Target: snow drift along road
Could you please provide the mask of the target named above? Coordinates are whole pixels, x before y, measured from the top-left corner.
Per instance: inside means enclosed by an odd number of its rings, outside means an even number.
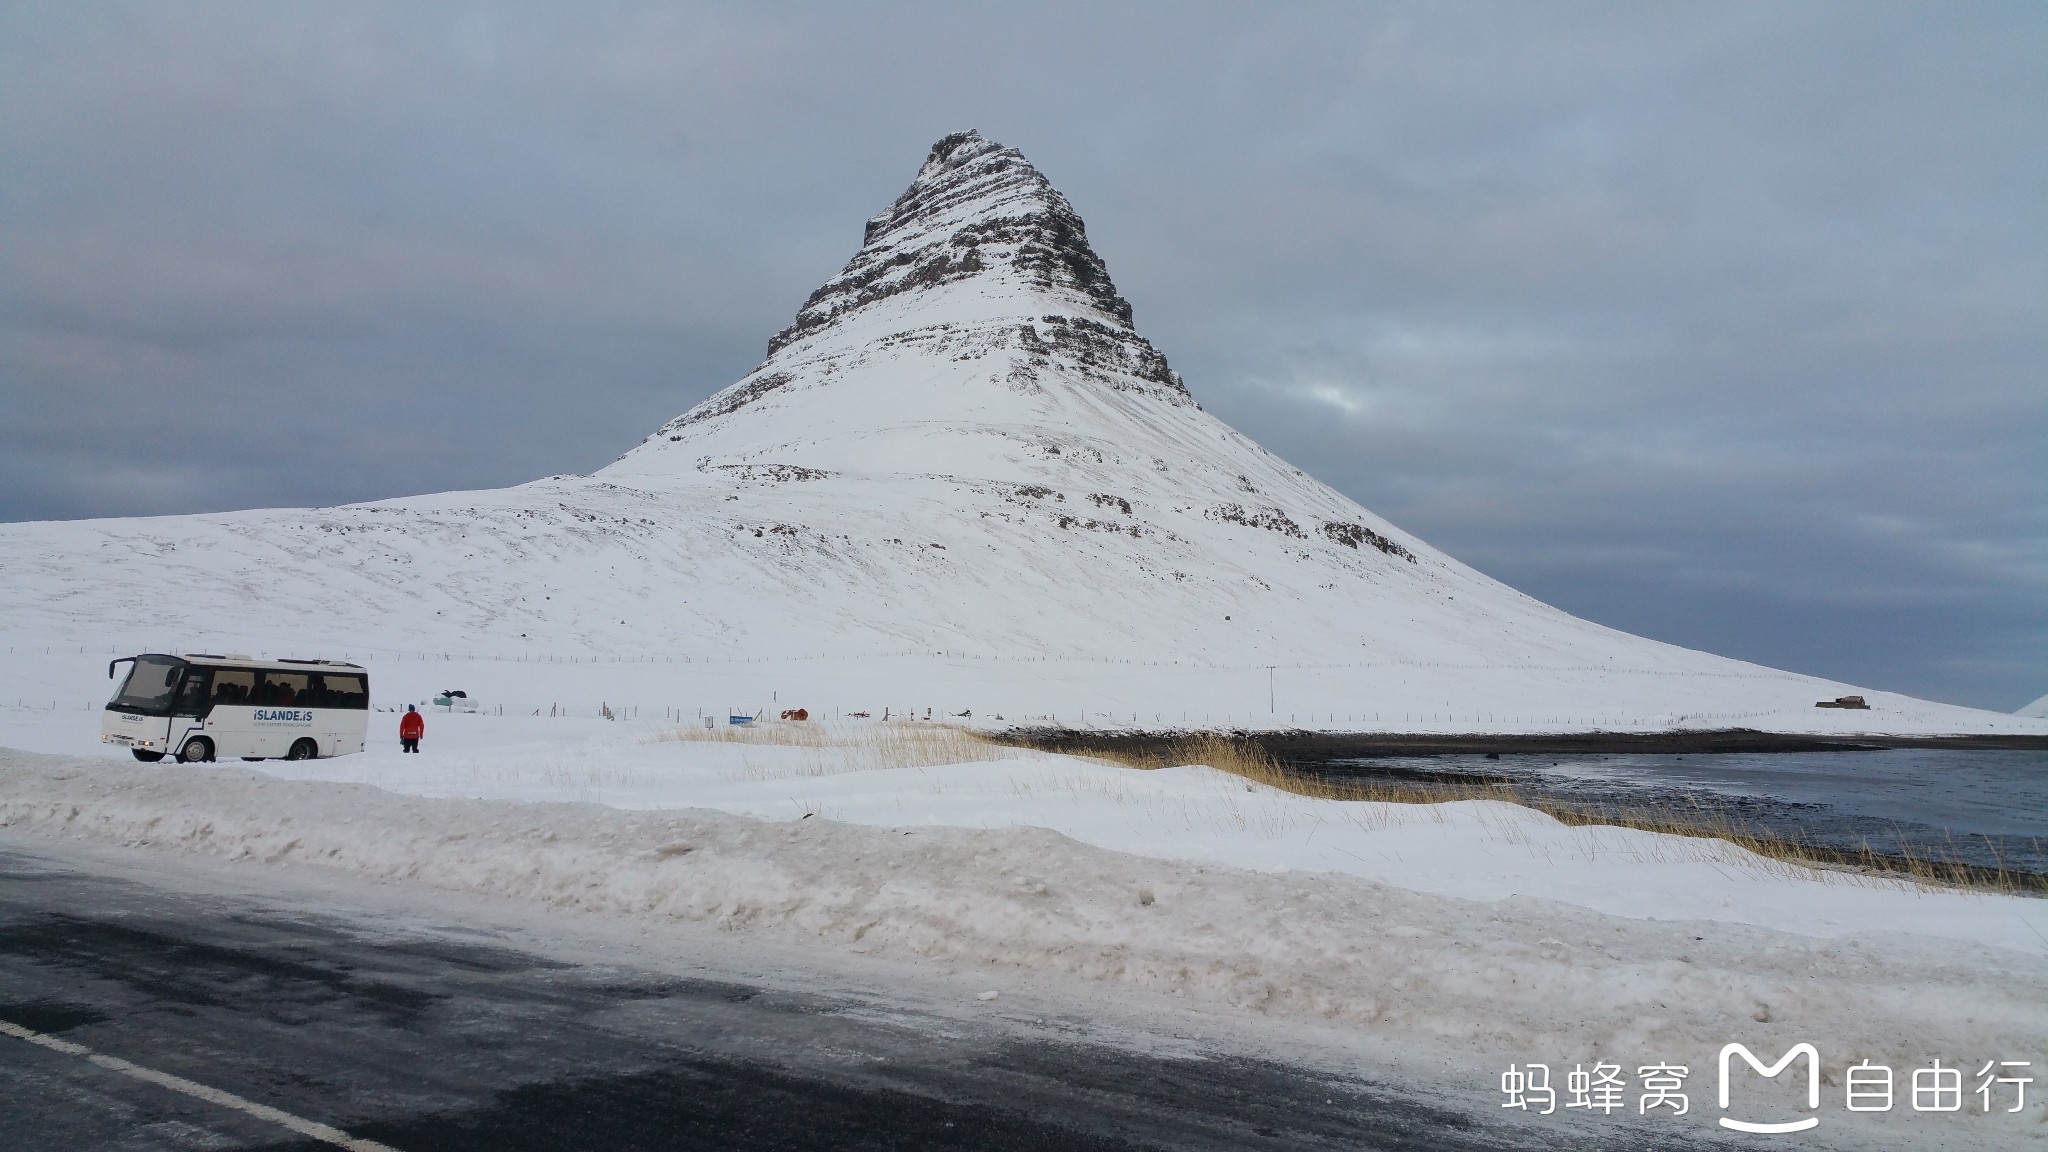
[[[1475,902],[1407,891],[1346,875],[1252,872],[1217,864],[1139,858],[1089,846],[1044,829],[884,828],[811,820],[772,822],[702,810],[627,812],[590,805],[407,798],[362,785],[282,780],[235,768],[157,768],[0,752],[0,834],[65,838],[271,866],[309,866],[598,916],[699,923],[977,971],[992,989],[1045,972],[1220,1001],[1276,1015],[1331,1020],[1464,1066],[1497,1072],[1510,1060],[1660,1059],[1708,1069],[1721,1043],[1817,1043],[1832,1068],[1863,1057],[1900,1068],[1922,1065],[1931,1055],[2026,1058],[2048,1027],[2048,961],[2036,954],[1883,932],[1822,941],[1730,922],[1626,920],[1547,901]],[[1943,1132],[2002,1139],[2027,1119],[1971,1113]]]

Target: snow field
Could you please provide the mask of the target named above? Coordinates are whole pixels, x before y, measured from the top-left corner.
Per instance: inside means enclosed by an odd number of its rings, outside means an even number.
[[[0,827],[7,835],[56,836],[261,865],[305,865],[595,916],[694,923],[985,970],[998,989],[1006,972],[1057,974],[1351,1026],[1446,1057],[1476,1075],[1515,1060],[1658,1060],[1708,1068],[1721,1043],[1817,1044],[1831,1066],[1867,1057],[1894,1066],[2033,1056],[2048,1028],[2048,947],[1991,946],[1998,918],[2032,911],[2017,900],[1810,881],[1733,851],[1622,830],[1564,829],[1510,805],[1344,805],[1269,792],[1199,767],[1144,772],[1026,753],[980,764],[813,773],[801,747],[659,740],[644,732],[593,736],[548,764],[501,744],[491,758],[507,777],[477,790],[509,799],[406,796],[362,783],[280,777],[239,767],[139,765],[113,760],[0,753]],[[481,717],[437,717],[429,735],[450,751],[400,759],[395,752],[311,764],[397,785],[418,764],[408,790],[432,794],[486,766],[452,750],[496,723]],[[1638,911],[1629,917],[1533,894],[1550,884],[1593,884]],[[613,802],[700,793],[703,806],[646,810],[535,800],[582,789]],[[656,763],[681,751],[704,767],[660,781]],[[1304,868],[1325,847],[1361,866],[1351,872]],[[564,769],[607,748],[613,767],[591,776]],[[1806,915],[1805,932],[1737,922]],[[1719,920],[1688,916],[1688,899],[1714,906],[1726,898]],[[2014,1128],[1965,1121],[1993,1143]],[[1523,894],[1469,898],[1504,883]],[[730,809],[779,809],[779,820]]]
[[[1485,1086],[1510,1062],[1680,1062],[1704,1072],[1729,1039],[1775,1050],[1806,1040],[1835,1068],[1866,1057],[1896,1067],[2027,1057],[2048,1029],[2048,922],[2041,901],[1951,892],[1789,866],[1718,842],[1614,828],[1570,828],[1532,810],[1491,802],[1421,805],[1346,803],[1295,796],[1196,765],[1149,771],[991,744],[952,724],[871,720],[714,727],[578,715],[429,715],[424,754],[398,753],[395,712],[373,712],[369,752],[337,759],[244,767],[139,765],[97,741],[98,707],[0,709],[0,744],[62,755],[0,754],[0,834],[54,835],[260,866],[302,865],[612,921],[714,926],[906,961],[988,970],[992,989],[1037,975],[1134,988],[1349,1030],[1440,1061],[1462,1083]],[[379,701],[444,682],[453,662],[394,663],[375,673]],[[1963,1120],[1940,1129],[1943,1146],[2008,1147],[2014,1123]],[[632,665],[580,665],[599,692],[619,693],[638,677]],[[103,659],[75,654],[62,667],[80,692],[105,685]],[[483,662],[460,669],[486,703],[520,682],[482,679]],[[1863,1125],[1877,1147],[1926,1125]],[[46,656],[13,674],[48,686],[56,658]],[[1828,1125],[1838,1139],[1858,1129],[1835,1109]]]
[[[430,716],[429,755],[404,756],[374,728],[370,752],[336,760],[264,763],[271,775],[372,784],[392,792],[436,797],[585,802],[632,810],[705,808],[770,820],[817,818],[880,827],[1044,828],[1111,851],[1261,870],[1337,873],[1468,900],[1558,900],[1625,917],[1739,922],[1815,936],[1904,930],[1935,937],[2048,953],[2028,917],[2048,930],[2048,905],[2027,898],[1919,890],[1898,881],[1786,864],[1719,841],[1600,826],[1567,826],[1535,810],[1489,800],[1427,805],[1330,801],[1287,793],[1198,765],[1143,771],[1083,758],[991,745],[964,731],[922,722],[767,723],[748,731],[582,721],[571,735],[542,717]]]
[[[1723,842],[1609,827],[1569,827],[1529,808],[1483,801],[1443,805],[1348,803],[1291,795],[1197,766],[1141,771],[1079,758],[992,745],[943,721],[824,720],[733,729],[719,719],[706,731],[692,709],[681,723],[657,721],[654,707],[640,705],[638,719],[598,720],[595,701],[580,715],[521,714],[523,703],[502,716],[429,713],[425,755],[404,756],[396,748],[397,712],[373,712],[368,752],[338,759],[263,763],[268,774],[358,783],[415,796],[600,804],[621,809],[710,809],[777,821],[815,817],[876,826],[1042,827],[1106,849],[1240,867],[1347,874],[1441,895],[1483,900],[1534,899],[1568,902],[1615,915],[1738,922],[1820,936],[1895,930],[2030,951],[2048,951],[2048,914],[2038,900],[1915,890],[1890,880],[1801,868],[1741,851]],[[519,665],[425,661],[372,667],[374,700],[422,699],[453,678],[492,708],[501,695],[533,689]],[[97,738],[100,709],[0,707],[0,746],[132,764]],[[78,694],[107,691],[103,659],[74,654],[0,664],[0,691],[27,680],[48,695],[55,680]],[[632,664],[577,665],[588,678],[580,685],[546,684],[566,695],[585,687],[630,717],[620,694],[647,682]],[[878,693],[889,684],[886,667],[871,677]]]
[[[348,658],[370,669],[375,707],[400,707],[460,687],[494,712],[595,717],[603,705],[643,721],[762,712],[801,706],[823,719],[858,711],[926,712],[990,730],[1017,724],[1106,729],[1249,730],[1300,729],[1367,732],[1492,734],[1740,728],[1833,735],[2048,734],[2048,719],[1995,714],[1867,690],[1870,711],[1815,709],[1812,700],[1851,688],[1774,673],[1677,682],[1662,672],[1603,671],[1590,691],[1581,676],[1561,675],[1539,687],[1501,682],[1493,692],[1473,689],[1474,669],[1432,665],[1318,666],[1235,666],[877,653],[865,656],[686,661],[670,655],[600,658],[547,654],[484,656],[286,642],[244,633],[183,636],[8,637],[0,656],[0,709],[97,713],[113,689],[105,674],[109,659],[149,651]]]

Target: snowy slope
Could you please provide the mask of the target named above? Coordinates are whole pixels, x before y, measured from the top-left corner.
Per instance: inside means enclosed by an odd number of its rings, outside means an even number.
[[[2015,715],[2031,718],[2048,718],[2048,694],[2040,698],[2016,711]]]
[[[1536,727],[1577,715],[1655,726],[1709,714],[1777,728],[1973,731],[1994,723],[1986,714],[1873,693],[1873,713],[1816,713],[1812,701],[1855,689],[1645,640],[1566,615],[1463,566],[1288,465],[1203,411],[1161,354],[1142,337],[1066,200],[1016,152],[967,132],[940,140],[904,195],[868,223],[861,251],[809,299],[759,367],[589,477],[559,476],[500,491],[439,494],[349,507],[0,526],[0,616],[11,642],[186,646],[285,652],[446,651],[501,658],[625,653],[691,660],[686,678],[709,676],[707,661],[899,661],[896,674],[921,683],[987,681],[980,706],[1039,711],[1030,677],[1117,666],[1119,707],[1183,711],[1197,669],[1223,674],[1242,709],[1246,674],[1270,665],[1312,672],[1320,687],[1311,709],[1362,716],[1530,715]]]

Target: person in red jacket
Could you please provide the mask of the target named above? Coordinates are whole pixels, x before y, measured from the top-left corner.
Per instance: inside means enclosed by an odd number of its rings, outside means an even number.
[[[402,751],[406,753],[417,753],[419,749],[418,745],[424,733],[424,717],[415,710],[414,706],[408,704],[406,713],[400,720],[399,729]]]

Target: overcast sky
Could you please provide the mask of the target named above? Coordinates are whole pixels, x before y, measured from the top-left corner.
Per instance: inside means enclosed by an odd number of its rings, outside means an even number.
[[[1580,615],[1667,641],[1883,688],[2010,711],[2048,690],[2048,6],[2040,3],[1111,5],[98,4],[16,2],[0,17],[0,520],[156,514],[360,500],[590,471],[759,361],[767,338],[858,246],[862,222],[900,192],[937,136],[969,126],[1024,151],[1075,204],[1138,321],[1211,410],[1387,518],[1495,576]]]

